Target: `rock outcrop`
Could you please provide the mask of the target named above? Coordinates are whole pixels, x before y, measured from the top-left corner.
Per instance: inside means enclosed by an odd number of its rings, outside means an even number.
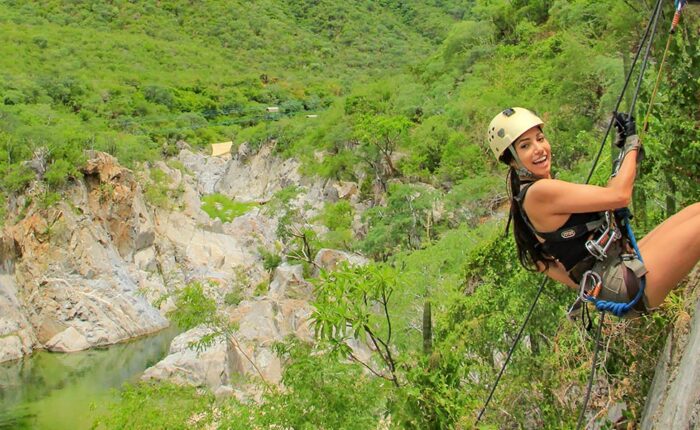
[[[657,365],[653,382],[647,397],[640,429],[646,430],[657,429],[700,429],[700,365],[697,360],[700,356],[700,299],[700,292],[696,291],[700,283],[700,269],[696,269],[689,279],[688,285],[696,301],[693,311],[689,313],[687,318],[680,318],[674,329],[669,335]]]
[[[48,208],[30,206],[26,216],[3,231],[4,243],[10,244],[3,250],[3,259],[14,269],[6,272],[1,280],[6,299],[0,306],[1,313],[14,320],[8,325],[14,325],[15,335],[25,354],[35,347],[64,352],[111,344],[159,330],[167,326],[169,322],[139,293],[140,281],[144,275],[129,263],[137,252],[152,245],[155,235],[152,222],[138,185],[128,170],[121,167],[108,154],[94,153],[84,171],[85,179],[71,189],[68,199]],[[2,353],[4,359],[19,358],[16,353]],[[13,348],[17,349],[18,344],[15,340]]]
[[[234,352],[233,345],[222,338],[216,339],[214,343],[198,351],[196,343],[206,335],[211,334],[211,330],[204,327],[198,327],[182,334],[173,339],[167,357],[145,371],[141,379],[148,380],[154,379],[161,380],[169,380],[178,384],[209,387],[214,391],[223,386],[228,385],[235,370],[232,366],[235,361],[232,356]]]
[[[227,338],[219,337],[215,343],[202,351],[196,351],[193,345],[211,331],[201,327],[194,328],[179,336],[173,342],[168,356],[144,373],[143,379],[158,379],[196,386],[205,386],[213,392],[222,395],[236,395],[243,400],[257,391],[253,386],[241,391],[247,377],[275,384],[280,382],[282,374],[282,363],[272,348],[273,344],[291,335],[307,341],[312,339],[309,321],[312,311],[308,302],[309,296],[290,298],[289,294],[298,296],[309,290],[296,288],[307,284],[301,277],[301,266],[288,266],[277,271],[272,283],[278,286],[274,298],[266,296],[243,301],[227,315],[230,324],[236,328]],[[231,387],[232,380],[242,381],[237,388]],[[245,376],[237,379],[235,375]]]
[[[313,263],[318,270],[322,269],[328,271],[334,271],[341,263],[346,263],[350,266],[360,266],[368,264],[370,262],[367,258],[360,255],[354,254],[344,251],[329,249],[322,249],[318,251]]]
[[[268,290],[263,293],[254,287],[266,283],[269,275],[263,268],[260,249],[281,249],[276,233],[280,214],[268,213],[262,205],[229,222],[212,219],[200,209],[202,196],[218,192],[236,200],[266,204],[276,192],[292,184],[300,192],[287,204],[301,222],[315,218],[328,200],[346,199],[357,205],[358,185],[301,178],[296,161],[277,158],[269,145],[254,153],[248,148],[232,158],[216,158],[194,153],[184,146],[178,158],[181,167],[160,161],[150,166],[167,174],[169,187],[178,189],[178,201],[168,208],[151,206],[145,199],[141,184],[148,186],[148,175],[139,176],[118,164],[114,158],[105,153],[91,152],[82,177],[71,186],[64,200],[49,208],[33,205],[4,230],[0,242],[0,361],[20,358],[38,347],[65,353],[115,343],[161,329],[168,324],[164,316],[174,307],[173,293],[191,281],[201,281],[206,295],[215,300],[223,317],[235,330],[200,350],[191,346],[212,330],[201,326],[181,334],[172,342],[168,356],[145,372],[144,379],[162,379],[184,384],[207,387],[219,395],[255,396],[255,390],[244,386],[247,379],[261,379],[274,384],[281,381],[282,363],[273,350],[273,345],[289,336],[312,342],[311,286],[304,278],[304,267],[283,262],[274,272]],[[325,248],[318,253],[315,266],[333,271],[342,260],[352,265],[368,262],[361,256]],[[358,341],[350,345],[358,356],[369,359],[372,350]],[[237,300],[226,298],[230,291]],[[309,223],[302,227],[320,228]]]

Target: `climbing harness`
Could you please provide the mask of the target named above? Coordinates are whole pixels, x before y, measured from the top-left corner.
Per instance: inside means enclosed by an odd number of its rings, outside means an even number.
[[[584,302],[593,301],[600,313],[591,370],[587,390],[576,429],[581,429],[590,396],[600,347],[600,339],[606,311],[619,316],[623,315],[635,306],[643,297],[646,284],[646,276],[640,278],[641,284],[634,298],[626,303],[611,302],[597,299],[604,283],[602,276],[594,271],[585,271],[582,277],[579,297],[572,307],[578,303],[586,314],[587,308]],[[625,228],[626,236],[638,259],[642,262],[641,255],[629,222],[631,216],[628,209],[624,208],[612,216],[606,215],[607,224],[599,238],[586,242],[586,247],[592,255],[601,257],[605,256],[619,231],[616,226],[612,226],[613,222],[618,223]],[[618,111],[643,47],[647,44],[632,102],[628,112],[633,112],[650,53],[651,46],[655,36],[663,0],[657,0],[640,43],[616,103],[614,112]],[[479,423],[485,412],[536,305],[548,279],[544,277],[531,306],[485,402],[476,419],[475,426]],[[658,72],[657,78],[641,132],[645,133],[654,97],[658,88],[661,73],[670,44],[670,40],[680,19],[680,13],[686,2],[685,0],[675,0],[675,13],[668,40]],[[586,185],[590,182],[604,148],[615,118],[614,114],[609,123],[586,180]]]
[[[629,210],[625,209],[620,212],[622,223],[626,228],[626,237],[634,253],[624,254],[618,246],[613,249],[613,253],[608,254],[611,245],[622,238],[622,234],[618,228],[614,215],[610,216],[610,226],[599,239],[608,237],[608,241],[605,246],[601,246],[598,241],[589,240],[585,246],[591,245],[590,251],[595,255],[599,262],[604,262],[601,271],[608,270],[604,265],[611,264],[609,260],[617,260],[621,266],[621,270],[625,270],[625,261],[638,260],[638,267],[640,285],[633,297],[625,301],[605,300],[602,296],[604,281],[596,266],[584,273],[580,282],[578,301],[589,302],[594,304],[597,310],[604,312],[610,312],[618,317],[623,317],[643,299],[646,282],[646,270],[632,230],[629,221]],[[620,281],[625,282],[624,278]],[[614,268],[610,270],[618,270]]]
[[[515,202],[519,205],[520,211],[523,215],[522,219],[530,230],[536,235],[548,242],[565,242],[577,239],[596,231],[610,222],[602,212],[599,217],[594,220],[570,226],[562,227],[552,232],[541,232],[537,231],[526,215],[523,209],[523,203],[525,195],[528,189],[535,182],[532,181],[525,184],[521,189],[518,195],[514,197]]]

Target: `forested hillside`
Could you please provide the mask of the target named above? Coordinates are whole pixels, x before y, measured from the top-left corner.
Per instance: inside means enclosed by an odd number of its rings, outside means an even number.
[[[270,274],[283,260],[304,264],[304,275],[313,278],[316,340],[312,345],[293,339],[275,346],[286,365],[281,388],[261,383],[257,402],[218,399],[206,391],[165,384],[126,385],[119,401],[98,422],[98,428],[189,428],[238,428],[418,429],[471,428],[536,292],[540,277],[519,267],[512,237],[505,235],[505,173],[492,158],[485,143],[485,127],[496,112],[513,105],[531,108],[544,118],[558,178],[584,183],[653,5],[648,2],[561,0],[392,1],[149,1],[73,2],[0,0],[0,185],[4,208],[14,213],[28,189],[49,207],[80,174],[87,148],[108,152],[137,172],[149,172],[142,184],[156,206],[171,207],[153,163],[177,155],[184,140],[196,151],[209,151],[209,144],[228,140],[253,152],[269,147],[274,155],[300,160],[304,175],[357,184],[360,205],[339,199],[310,221],[288,207],[296,189],[288,186],[265,205],[279,218],[278,247],[259,251]],[[633,204],[634,226],[640,238],[663,219],[700,198],[700,11],[691,5],[672,39],[644,141],[646,153]],[[574,428],[580,410],[593,347],[589,332],[564,318],[574,294],[553,282],[547,287],[482,424],[484,428]],[[637,427],[660,348],[671,325],[691,312],[691,290],[680,288],[657,314],[631,321],[614,320],[606,325],[605,371],[600,371],[588,417],[600,425]],[[180,309],[173,317],[186,330],[202,322],[229,330],[200,288],[178,297]],[[673,10],[667,2],[634,114],[645,118]],[[314,276],[313,254],[323,247],[360,253],[373,261],[367,265]],[[370,343],[375,356],[363,363],[350,353],[348,338]],[[610,173],[611,151],[605,151],[591,182],[604,185]],[[231,221],[215,211],[232,202],[218,196],[205,211],[224,222]],[[614,406],[622,410],[619,418],[607,414]]]

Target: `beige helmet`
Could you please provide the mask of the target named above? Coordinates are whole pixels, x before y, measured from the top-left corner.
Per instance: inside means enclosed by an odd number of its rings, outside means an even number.
[[[495,116],[489,125],[487,134],[487,138],[490,148],[498,160],[510,145],[520,136],[532,127],[543,125],[543,121],[532,112],[526,109],[518,107],[506,109]]]

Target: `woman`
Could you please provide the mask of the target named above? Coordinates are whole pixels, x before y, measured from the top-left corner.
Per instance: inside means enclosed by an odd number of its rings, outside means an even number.
[[[646,275],[646,285],[643,296],[626,316],[632,316],[658,307],[669,293],[693,268],[700,259],[700,203],[695,203],[669,218],[638,242],[643,265],[623,239],[618,239],[612,234],[621,227],[610,220],[613,210],[624,208],[630,203],[641,145],[636,135],[634,119],[626,114],[616,114],[617,145],[621,147],[621,158],[617,173],[605,187],[577,184],[553,179],[551,173],[552,152],[543,130],[543,121],[529,110],[521,108],[509,108],[498,114],[490,123],[487,138],[496,158],[510,167],[511,208],[516,242],[521,263],[527,268],[533,268],[572,288],[579,289],[579,282],[593,276],[593,285],[600,284],[591,294],[596,294],[600,300],[626,303],[633,299],[639,289],[639,278]],[[602,231],[609,227],[613,229],[605,236]],[[611,238],[609,248],[603,249]]]

